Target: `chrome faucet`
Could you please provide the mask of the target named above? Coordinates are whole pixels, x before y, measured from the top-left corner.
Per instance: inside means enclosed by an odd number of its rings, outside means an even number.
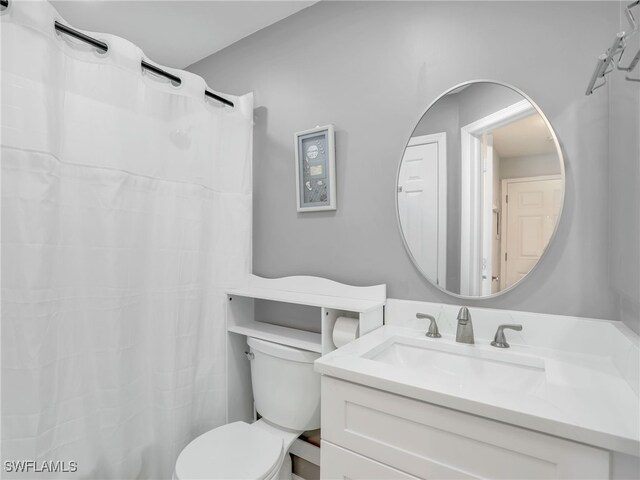
[[[499,348],[509,348],[510,346],[506,339],[504,332],[505,329],[511,329],[517,331],[522,331],[522,325],[518,324],[504,324],[499,326],[495,335],[494,339],[491,343],[492,346]]]
[[[458,314],[457,319],[458,321],[456,337],[456,342],[470,344],[474,344],[474,337],[472,321],[470,313],[467,307],[461,307]]]
[[[428,337],[435,338],[441,338],[437,324],[436,319],[433,315],[421,313],[416,313],[416,318],[421,319],[430,319],[430,325],[426,334],[424,334]]]

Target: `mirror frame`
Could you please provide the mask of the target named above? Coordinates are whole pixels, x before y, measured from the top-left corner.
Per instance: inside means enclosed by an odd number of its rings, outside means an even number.
[[[402,152],[398,164],[394,187],[394,194],[396,221],[404,247],[414,267],[430,284],[442,292],[456,298],[479,301],[493,299],[511,291],[522,284],[544,259],[549,247],[555,239],[563,217],[566,194],[566,179],[564,155],[555,131],[549,120],[537,103],[532,100],[530,96],[518,88],[505,82],[488,79],[475,79],[460,83],[444,91],[433,100],[419,118],[412,130]],[[559,158],[562,182],[562,198],[557,221],[553,232],[539,259],[524,277],[506,289],[489,295],[479,296],[468,296],[449,291],[437,284],[425,273],[416,260],[411,251],[402,228],[400,217],[398,201],[398,185],[402,163],[402,159],[417,126],[432,107],[442,98],[451,92],[461,87],[476,83],[491,83],[503,86],[516,92],[529,102],[544,121],[551,134]]]

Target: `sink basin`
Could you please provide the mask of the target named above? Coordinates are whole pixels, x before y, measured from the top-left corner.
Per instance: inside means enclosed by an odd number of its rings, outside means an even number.
[[[418,375],[428,377],[431,382],[436,382],[442,387],[448,389],[454,388],[461,393],[488,389],[524,393],[534,393],[544,387],[546,379],[544,360],[537,357],[502,351],[493,352],[485,348],[461,344],[444,343],[447,341],[417,338],[393,337],[386,342],[366,353],[362,357],[413,372]]]

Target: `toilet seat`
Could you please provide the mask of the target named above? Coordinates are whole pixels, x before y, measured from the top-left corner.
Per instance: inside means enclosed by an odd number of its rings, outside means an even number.
[[[273,477],[278,471],[283,461],[285,453],[283,439],[262,428],[258,428],[243,422],[236,422],[211,430],[196,438],[183,449],[178,458],[175,466],[174,479],[179,480],[202,479],[240,479],[267,480]]]

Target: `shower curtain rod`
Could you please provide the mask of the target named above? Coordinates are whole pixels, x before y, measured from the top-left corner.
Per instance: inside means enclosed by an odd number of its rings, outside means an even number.
[[[57,21],[55,21],[55,29],[59,32],[73,37],[84,42],[105,53],[108,51],[108,46],[106,43],[89,36]],[[181,84],[181,78],[163,70],[143,60],[141,62],[142,68],[164,77],[170,80],[172,84],[179,85]],[[220,102],[229,106],[234,107],[234,103],[227,99],[205,89],[205,95]],[[0,5],[4,6],[8,6],[8,0],[0,0]]]

